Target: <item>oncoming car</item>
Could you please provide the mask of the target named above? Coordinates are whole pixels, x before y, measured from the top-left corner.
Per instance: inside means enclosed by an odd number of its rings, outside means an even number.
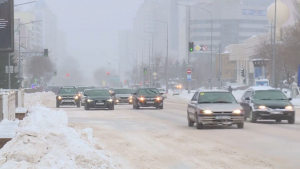
[[[159,89],[153,88],[138,88],[134,94],[133,103],[133,107],[134,109],[138,109],[141,107],[155,107],[158,109],[163,109],[163,99],[160,94],[158,90]]]
[[[208,90],[206,91],[197,91],[192,98],[190,103],[188,105],[187,111],[187,115],[188,125],[192,128],[196,122],[197,129],[202,129],[204,126],[209,125],[219,126],[220,125],[230,126],[236,124],[238,128],[244,128],[244,115],[243,108],[239,104],[231,93],[227,91],[219,90]]]
[[[77,89],[73,86],[67,87],[69,86],[64,86],[66,87],[61,87],[58,92],[56,98],[56,107],[59,108],[61,106],[70,105],[74,105],[80,108],[80,98],[79,98]]]
[[[114,104],[112,96],[109,92],[109,90],[101,89],[89,89],[84,91],[85,101],[85,110],[88,110],[92,108],[106,108],[110,110],[114,110]]]
[[[275,120],[276,122],[280,122],[283,120],[287,120],[289,124],[294,124],[295,122],[295,110],[293,104],[289,101],[292,99],[288,99],[282,91],[270,87],[258,86],[256,87],[252,87],[247,90],[242,97],[241,101],[242,99],[241,105],[244,109],[245,113],[245,121],[247,117],[248,118],[250,119],[250,122],[254,123],[258,120],[264,120],[262,119],[271,120]]]
[[[127,103],[132,104],[133,102],[132,90],[130,89],[125,88],[122,88],[118,89],[114,89],[115,97],[117,103]]]

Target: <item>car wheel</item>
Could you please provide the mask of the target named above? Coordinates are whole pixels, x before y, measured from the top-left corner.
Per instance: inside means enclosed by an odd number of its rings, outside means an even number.
[[[295,122],[295,118],[293,117],[289,119],[288,120],[289,125],[290,124],[294,124]]]
[[[204,127],[203,123],[199,123],[197,114],[195,119],[196,123],[195,121],[196,125],[196,128],[199,129],[203,129]]]
[[[89,110],[89,108],[87,104],[85,104],[84,108],[86,109],[84,110]]]
[[[250,120],[251,123],[256,123],[257,121],[257,119],[255,119],[254,115],[253,117],[253,112],[254,111],[250,110],[250,118],[249,116]]]
[[[59,108],[60,106],[59,102],[56,102],[56,108]]]
[[[282,121],[281,119],[276,119],[276,123],[277,121],[278,123]]]
[[[244,128],[244,123],[241,123],[237,124],[237,127],[240,129]]]
[[[188,126],[191,127],[195,126],[194,125],[194,122],[192,121],[191,120],[188,113],[187,114]]]

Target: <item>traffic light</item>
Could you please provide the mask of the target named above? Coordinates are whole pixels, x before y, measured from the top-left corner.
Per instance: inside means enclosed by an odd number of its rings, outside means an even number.
[[[246,84],[246,79],[244,79],[243,82],[243,84]]]
[[[70,77],[70,74],[68,73],[67,72],[66,77]]]
[[[48,49],[44,49],[44,57],[48,57]]]
[[[107,75],[110,75],[110,72],[107,72]]]
[[[148,73],[147,72],[147,67],[144,67],[144,74]]]
[[[194,51],[194,42],[189,42],[189,51],[192,52]]]
[[[54,76],[57,76],[57,71],[54,71]]]
[[[241,69],[241,76],[244,77],[245,77],[245,70],[243,69]]]

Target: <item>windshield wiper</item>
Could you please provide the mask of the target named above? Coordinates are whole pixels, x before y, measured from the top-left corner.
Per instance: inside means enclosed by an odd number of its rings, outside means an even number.
[[[219,101],[215,102],[212,103],[231,103],[233,102],[223,101]]]

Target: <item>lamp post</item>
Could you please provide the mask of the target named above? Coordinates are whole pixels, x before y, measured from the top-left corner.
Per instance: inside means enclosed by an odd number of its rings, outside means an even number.
[[[150,40],[145,39],[141,39],[148,42],[149,44],[149,62],[148,67],[150,71]],[[151,73],[149,73],[149,87],[151,87]]]
[[[157,20],[156,21],[158,22],[165,23],[167,27],[167,50],[166,63],[165,62],[166,68],[166,73],[165,71],[166,75],[165,78],[166,76],[166,90],[168,93],[168,49],[169,51],[168,42],[169,41],[168,38],[169,38],[168,33],[168,22]]]
[[[38,22],[42,22],[40,21],[42,20],[34,21],[27,23],[21,24],[21,20],[19,19],[18,18],[19,22],[19,61],[18,70],[19,68],[18,76],[20,84],[21,88],[22,87],[21,78],[21,45],[20,47],[21,43],[20,41],[21,39],[21,26],[34,23]]]

